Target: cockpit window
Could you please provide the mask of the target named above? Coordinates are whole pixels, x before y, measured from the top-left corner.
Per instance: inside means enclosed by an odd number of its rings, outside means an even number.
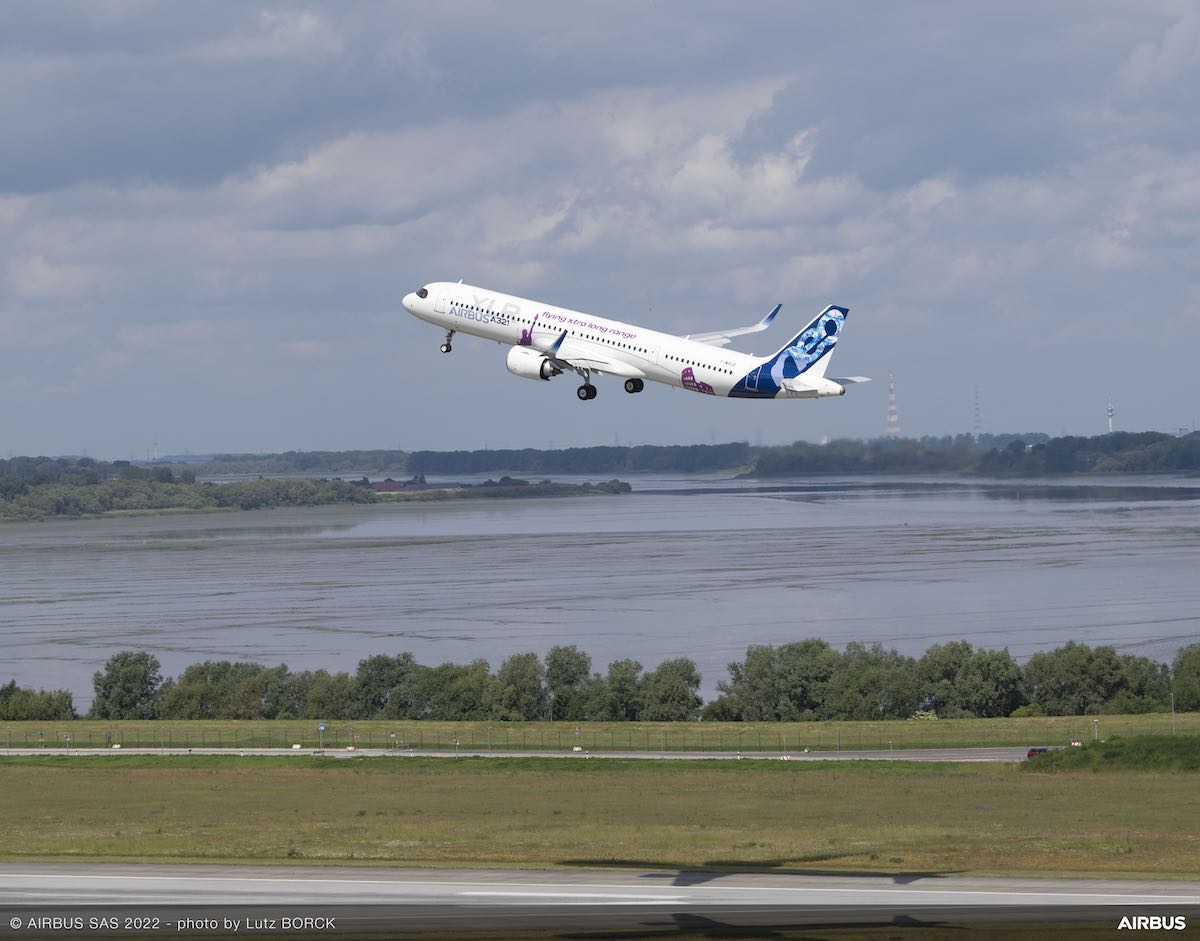
[[[416,292],[416,293],[419,298],[423,299],[427,298],[428,294],[428,290],[423,287]]]

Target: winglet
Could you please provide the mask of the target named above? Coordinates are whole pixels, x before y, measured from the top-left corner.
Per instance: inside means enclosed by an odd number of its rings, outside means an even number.
[[[558,338],[546,352],[553,357],[557,355],[561,346],[568,334],[568,330],[564,329]]]
[[[780,303],[775,306],[773,310],[766,315],[757,325],[757,329],[764,329],[768,327],[781,310],[782,304]]]

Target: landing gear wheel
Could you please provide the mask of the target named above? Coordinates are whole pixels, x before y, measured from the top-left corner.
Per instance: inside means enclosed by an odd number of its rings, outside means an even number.
[[[580,400],[585,401],[590,400],[595,398],[597,394],[597,388],[589,383],[585,383],[577,388],[577,395]]]
[[[440,347],[440,352],[445,353],[449,353],[453,350],[451,345],[448,341],[447,343],[443,343]]]
[[[644,387],[644,383],[642,379],[638,378],[633,378],[625,380],[624,387],[626,392],[632,394],[641,392]]]

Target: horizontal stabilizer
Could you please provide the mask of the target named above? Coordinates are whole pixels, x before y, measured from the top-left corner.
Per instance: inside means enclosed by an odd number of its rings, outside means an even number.
[[[813,398],[845,395],[846,389],[843,383],[848,382],[852,383],[858,381],[858,377],[834,380],[809,373],[790,378],[784,378],[780,384],[783,391],[791,395],[800,397]]]
[[[872,381],[869,377],[855,376],[850,377],[839,377],[833,378],[830,380],[841,385],[863,383]]]

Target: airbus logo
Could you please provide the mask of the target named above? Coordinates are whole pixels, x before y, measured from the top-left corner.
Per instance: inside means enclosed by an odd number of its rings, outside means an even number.
[[[1148,930],[1185,930],[1187,926],[1186,916],[1122,916],[1117,929]]]

